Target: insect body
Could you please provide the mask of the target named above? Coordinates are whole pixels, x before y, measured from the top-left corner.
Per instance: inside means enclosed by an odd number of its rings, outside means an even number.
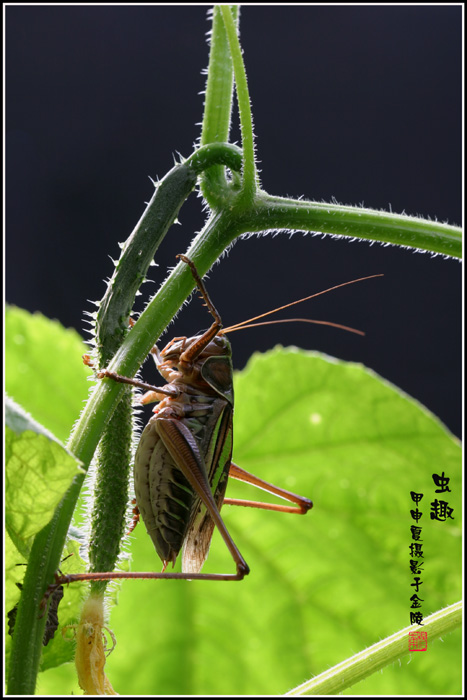
[[[183,544],[182,569],[187,572],[199,572],[206,558],[214,526],[218,525],[237,564],[246,573],[248,568],[224,528],[219,515],[227,484],[232,452],[233,385],[230,342],[224,337],[216,334],[220,329],[220,322],[216,321],[204,335],[190,338],[178,338],[170,342],[161,353],[155,351],[154,356],[158,370],[169,383],[165,388],[174,392],[172,396],[164,396],[142,434],[135,458],[134,476],[136,500],[140,513],[157,551],[164,564],[174,562]],[[155,392],[147,398],[161,397]]]
[[[247,506],[303,515],[314,505],[310,500],[274,486],[243,470],[231,461],[232,451],[233,384],[232,377],[231,346],[224,333],[259,324],[250,323],[279,309],[224,329],[219,314],[212,303],[193,262],[182,254],[180,259],[189,266],[199,291],[213,319],[212,326],[200,336],[174,338],[160,351],[156,346],[151,351],[159,372],[168,383],[163,387],[156,387],[103,369],[97,373],[98,378],[107,378],[145,389],[141,403],[158,402],[152,417],[142,433],[135,457],[134,477],[137,507],[163,565],[162,573],[108,572],[78,574],[56,577],[56,585],[78,580],[106,580],[121,578],[240,580],[249,572],[249,568],[232,539],[220,515],[222,504]],[[236,574],[199,573],[207,556],[215,525],[219,531],[236,565]],[[289,501],[293,506],[225,498],[225,493],[229,477],[249,483]],[[166,572],[167,563],[174,563],[182,548],[182,572]],[[312,298],[315,294],[280,308],[285,308]],[[362,333],[338,324],[328,323],[358,333]],[[327,322],[287,318],[321,324]],[[89,356],[84,356],[85,364],[91,364]]]
[[[311,501],[273,486],[249,474],[232,463],[233,372],[230,343],[222,332],[221,318],[211,301],[194,265],[186,256],[178,256],[189,266],[200,292],[214,320],[210,328],[200,336],[173,338],[161,352],[155,346],[152,351],[158,371],[169,383],[161,389],[105,371],[98,372],[98,377],[106,377],[148,389],[141,402],[159,401],[152,417],[142,433],[135,457],[134,473],[136,502],[143,521],[165,568],[169,562],[174,563],[183,546],[182,569],[186,575],[163,573],[158,576],[193,578],[193,574],[203,578],[240,579],[249,572],[248,566],[237,548],[224,524],[219,512],[223,503],[250,506],[290,512],[306,513],[312,506]],[[207,556],[215,525],[219,530],[237,566],[237,575],[198,574]],[[283,506],[224,498],[229,476],[251,483],[297,504],[297,506]]]

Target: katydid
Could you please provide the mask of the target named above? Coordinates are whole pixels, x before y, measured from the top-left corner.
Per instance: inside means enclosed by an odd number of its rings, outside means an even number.
[[[142,432],[135,456],[134,477],[137,508],[163,564],[162,572],[98,572],[57,576],[55,585],[80,580],[101,580],[136,578],[206,580],[242,580],[249,572],[249,568],[229,533],[220,514],[222,504],[247,506],[289,513],[304,514],[313,507],[311,500],[274,486],[248,473],[232,462],[233,376],[230,344],[225,333],[248,327],[281,321],[251,323],[280,309],[274,310],[225,329],[193,262],[183,254],[180,259],[189,266],[199,292],[213,319],[212,326],[199,336],[174,338],[160,352],[156,345],[151,351],[159,372],[168,383],[163,387],[156,387],[103,369],[96,375],[147,390],[140,403],[158,402],[152,417]],[[227,574],[199,573],[208,555],[214,527],[218,529],[235,563],[237,573]],[[224,498],[229,477],[246,482],[284,499],[294,505],[281,505],[245,500]],[[174,563],[182,549],[182,572],[166,572],[169,562]],[[364,335],[359,331],[334,323],[305,319],[285,319],[332,325]],[[324,293],[320,292],[282,307],[288,307]],[[359,281],[354,279],[332,289]],[[85,362],[92,365],[87,355]]]

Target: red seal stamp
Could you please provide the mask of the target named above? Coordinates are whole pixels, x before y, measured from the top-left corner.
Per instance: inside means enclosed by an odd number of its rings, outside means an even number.
[[[427,632],[421,630],[419,631],[409,632],[409,636],[408,645],[410,651],[427,651]]]

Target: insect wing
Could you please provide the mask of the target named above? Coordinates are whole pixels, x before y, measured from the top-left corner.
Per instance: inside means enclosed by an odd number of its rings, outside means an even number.
[[[227,485],[232,452],[233,436],[232,416],[233,412],[230,403],[219,401],[223,408],[218,415],[211,437],[208,443],[205,458],[208,477],[214,499],[219,510],[223,502]],[[199,573],[208,555],[209,550],[215,524],[200,499],[196,498],[192,508],[182,554],[182,572]]]

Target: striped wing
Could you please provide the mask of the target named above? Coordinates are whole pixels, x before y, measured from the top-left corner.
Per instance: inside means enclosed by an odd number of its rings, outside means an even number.
[[[232,418],[233,414],[231,404],[222,401],[223,408],[218,417],[205,451],[205,458],[206,470],[212,493],[218,509],[222,506],[227,485],[232,452],[233,436]],[[196,498],[193,504],[182,554],[182,571],[189,573],[199,573],[208,555],[213,532],[215,525],[200,498]]]

